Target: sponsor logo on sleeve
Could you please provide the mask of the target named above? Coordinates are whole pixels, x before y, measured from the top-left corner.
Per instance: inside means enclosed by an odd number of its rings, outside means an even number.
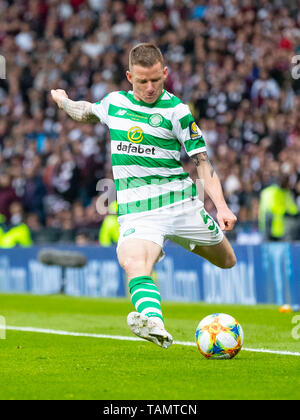
[[[189,124],[189,126],[190,138],[193,139],[199,138],[200,136],[198,132],[197,126],[195,122],[196,121],[191,121]]]

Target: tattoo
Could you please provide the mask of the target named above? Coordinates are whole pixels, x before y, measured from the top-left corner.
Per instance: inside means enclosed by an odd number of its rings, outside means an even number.
[[[210,174],[212,178],[213,176],[215,171],[209,160],[206,152],[201,152],[203,153],[199,153],[191,157],[192,161],[193,160],[197,167],[198,167],[204,162],[208,164],[210,169]]]
[[[62,102],[62,106],[63,108],[71,118],[77,121],[86,123],[91,122],[99,122],[99,120],[97,116],[92,113],[92,105],[90,102],[84,101],[73,101],[67,98],[65,98]]]

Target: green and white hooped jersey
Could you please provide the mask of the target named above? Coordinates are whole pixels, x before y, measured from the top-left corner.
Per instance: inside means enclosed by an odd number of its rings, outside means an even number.
[[[101,122],[109,127],[111,139],[111,152],[113,173],[117,192],[118,216],[152,211],[164,207],[173,205],[197,196],[196,186],[183,168],[180,159],[182,145],[189,156],[206,151],[205,143],[200,130],[196,124],[188,106],[184,104],[175,96],[164,90],[161,95],[155,103],[149,104],[135,99],[132,91],[127,92],[123,91],[112,92],[93,105],[93,113],[99,118]]]

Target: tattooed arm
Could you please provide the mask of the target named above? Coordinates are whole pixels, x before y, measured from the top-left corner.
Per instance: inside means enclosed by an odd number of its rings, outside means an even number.
[[[73,101],[67,98],[66,98],[62,100],[62,107],[67,113],[71,118],[77,121],[85,123],[90,123],[99,122],[99,120],[97,116],[92,113],[92,103],[85,101]]]
[[[193,160],[197,167],[197,173],[198,171],[199,173],[198,168],[202,170],[209,169],[209,171],[212,179],[214,174],[214,169],[209,160],[206,152],[201,152],[203,153],[199,153],[191,157],[192,161]]]
[[[228,207],[224,198],[223,192],[220,180],[209,160],[206,152],[202,152],[195,155],[190,158],[196,163],[198,178],[203,184],[204,190],[212,200],[217,210],[217,217],[219,225],[222,230],[232,230],[236,221],[236,217],[231,211]]]
[[[55,90],[51,90],[51,94],[53,99],[57,104],[60,109],[64,109],[71,118],[77,121],[85,123],[90,123],[99,121],[98,117],[93,114],[92,109],[92,103],[85,101],[73,101],[69,99],[65,91],[60,89]]]

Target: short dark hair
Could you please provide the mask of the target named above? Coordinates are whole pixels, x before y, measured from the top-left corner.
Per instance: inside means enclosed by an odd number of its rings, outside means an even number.
[[[129,67],[130,71],[133,65],[139,65],[143,67],[151,67],[159,61],[163,67],[164,63],[162,54],[159,48],[155,44],[151,43],[140,43],[131,49],[129,56]]]

